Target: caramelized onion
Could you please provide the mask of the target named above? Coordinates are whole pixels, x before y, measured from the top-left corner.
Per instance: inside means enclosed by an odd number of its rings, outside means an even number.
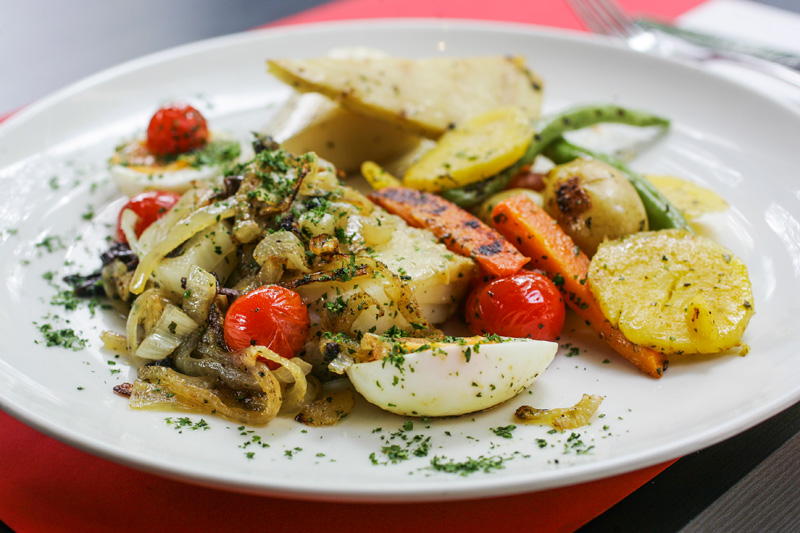
[[[215,414],[236,423],[258,426],[265,425],[277,416],[281,403],[281,391],[278,382],[265,366],[243,358],[242,363],[252,363],[247,368],[257,380],[261,388],[259,393],[235,391],[226,387],[217,387],[218,382],[212,378],[186,376],[166,367],[158,366],[147,366],[139,369],[139,377],[131,387],[130,406],[135,409],[180,410],[200,413]]]
[[[153,329],[141,342],[135,352],[135,356],[153,360],[161,360],[168,356],[180,345],[198,328],[199,324],[186,315],[181,309],[171,304],[167,304],[163,312],[156,323]]]
[[[153,243],[152,247],[142,256],[131,281],[130,289],[132,293],[139,294],[143,292],[148,279],[164,257],[196,234],[220,222],[220,220],[234,216],[236,205],[235,199],[232,197],[221,201],[198,208],[174,224],[166,233],[160,241]],[[144,232],[141,241],[145,240]]]
[[[267,234],[258,244],[253,251],[253,257],[256,262],[261,265],[270,260],[276,260],[283,265],[289,270],[294,270],[302,272],[309,272],[305,257],[305,247],[298,237],[291,232],[282,230]]]
[[[127,353],[127,341],[125,336],[108,330],[103,330],[100,335],[101,340],[105,348],[115,352],[123,354]]]
[[[213,274],[197,266],[191,268],[189,275],[186,279],[186,283],[182,308],[187,315],[200,324],[204,324],[207,320],[210,309],[216,295],[217,289],[217,284],[216,279]]]
[[[234,360],[239,360],[246,364],[253,364],[260,358],[276,363],[288,370],[295,382],[286,385],[283,409],[289,411],[295,409],[302,404],[306,394],[307,382],[305,374],[299,365],[290,359],[283,358],[268,348],[263,346],[255,345],[231,354]],[[267,372],[275,379],[272,372]]]
[[[584,394],[579,402],[570,408],[538,409],[524,405],[518,408],[515,413],[515,417],[521,421],[531,423],[548,424],[557,429],[563,430],[574,429],[586,425],[599,407],[603,400],[601,396]]]
[[[348,415],[354,406],[354,395],[351,389],[348,388],[326,395],[322,398],[306,405],[300,413],[295,418],[298,422],[315,427],[330,426],[334,425],[342,418]]]
[[[140,342],[140,338],[146,337],[154,328],[167,305],[171,303],[170,296],[168,292],[158,289],[149,289],[134,300],[133,305],[127,319],[126,332],[128,353],[135,356]]]
[[[119,226],[126,238],[131,249],[135,252],[139,249],[138,238],[136,234],[135,227],[140,218],[132,209],[126,209],[120,214]]]

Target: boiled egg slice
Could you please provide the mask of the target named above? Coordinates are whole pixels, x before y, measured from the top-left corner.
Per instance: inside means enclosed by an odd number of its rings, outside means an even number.
[[[251,147],[227,135],[213,134],[208,143],[202,148],[165,159],[158,159],[148,150],[144,139],[135,139],[118,146],[109,162],[109,172],[119,190],[130,197],[148,190],[161,190],[181,194],[187,191],[195,181],[209,181],[222,175],[225,170],[236,163],[248,160],[253,154]]]
[[[552,363],[558,347],[557,343],[524,339],[472,337],[452,342],[438,342],[421,339],[382,340],[384,357],[373,361],[352,364],[345,370],[355,389],[368,401],[387,411],[406,416],[455,416],[487,409],[512,398],[527,388]]]

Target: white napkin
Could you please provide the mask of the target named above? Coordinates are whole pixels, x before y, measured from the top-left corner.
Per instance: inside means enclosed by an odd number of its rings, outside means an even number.
[[[744,40],[756,44],[800,54],[800,14],[746,0],[710,0],[678,17],[676,21],[679,26],[684,28],[713,34],[728,38]],[[800,106],[800,89],[744,67],[739,67],[723,61],[706,63],[709,69],[771,96]]]

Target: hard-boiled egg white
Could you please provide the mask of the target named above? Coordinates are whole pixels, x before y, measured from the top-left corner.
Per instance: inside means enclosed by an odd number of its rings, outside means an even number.
[[[512,398],[528,387],[551,363],[559,346],[553,342],[524,339],[502,339],[501,343],[481,337],[473,337],[456,342],[423,344],[416,339],[399,340],[403,345],[390,350],[394,355],[378,360],[354,364],[347,368],[346,373],[356,389],[366,400],[387,411],[406,416],[453,416],[484,410]]]
[[[109,169],[112,178],[120,191],[130,197],[148,190],[158,190],[174,192],[180,194],[188,190],[194,181],[208,181],[220,176],[226,167],[238,161],[244,161],[252,157],[252,148],[245,143],[239,143],[239,156],[226,160],[217,160],[207,164],[197,164],[192,161],[191,154],[187,157],[179,157],[167,163],[160,163],[148,152],[143,140],[135,139],[119,146],[110,160]],[[209,143],[236,143],[235,139],[221,135],[214,135]]]

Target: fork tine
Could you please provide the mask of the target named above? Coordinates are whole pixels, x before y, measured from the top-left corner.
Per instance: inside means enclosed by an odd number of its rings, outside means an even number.
[[[610,29],[597,15],[589,1],[581,0],[568,0],[568,4],[575,14],[585,25],[592,33],[609,34]]]
[[[624,36],[629,37],[636,34],[635,23],[632,18],[628,16],[626,12],[613,0],[595,0],[598,9],[602,10],[615,26],[620,29],[621,32]]]
[[[604,34],[624,38],[630,37],[634,32],[631,27],[631,22],[619,6],[610,1],[602,0],[568,0],[568,3],[575,13],[592,32]]]

